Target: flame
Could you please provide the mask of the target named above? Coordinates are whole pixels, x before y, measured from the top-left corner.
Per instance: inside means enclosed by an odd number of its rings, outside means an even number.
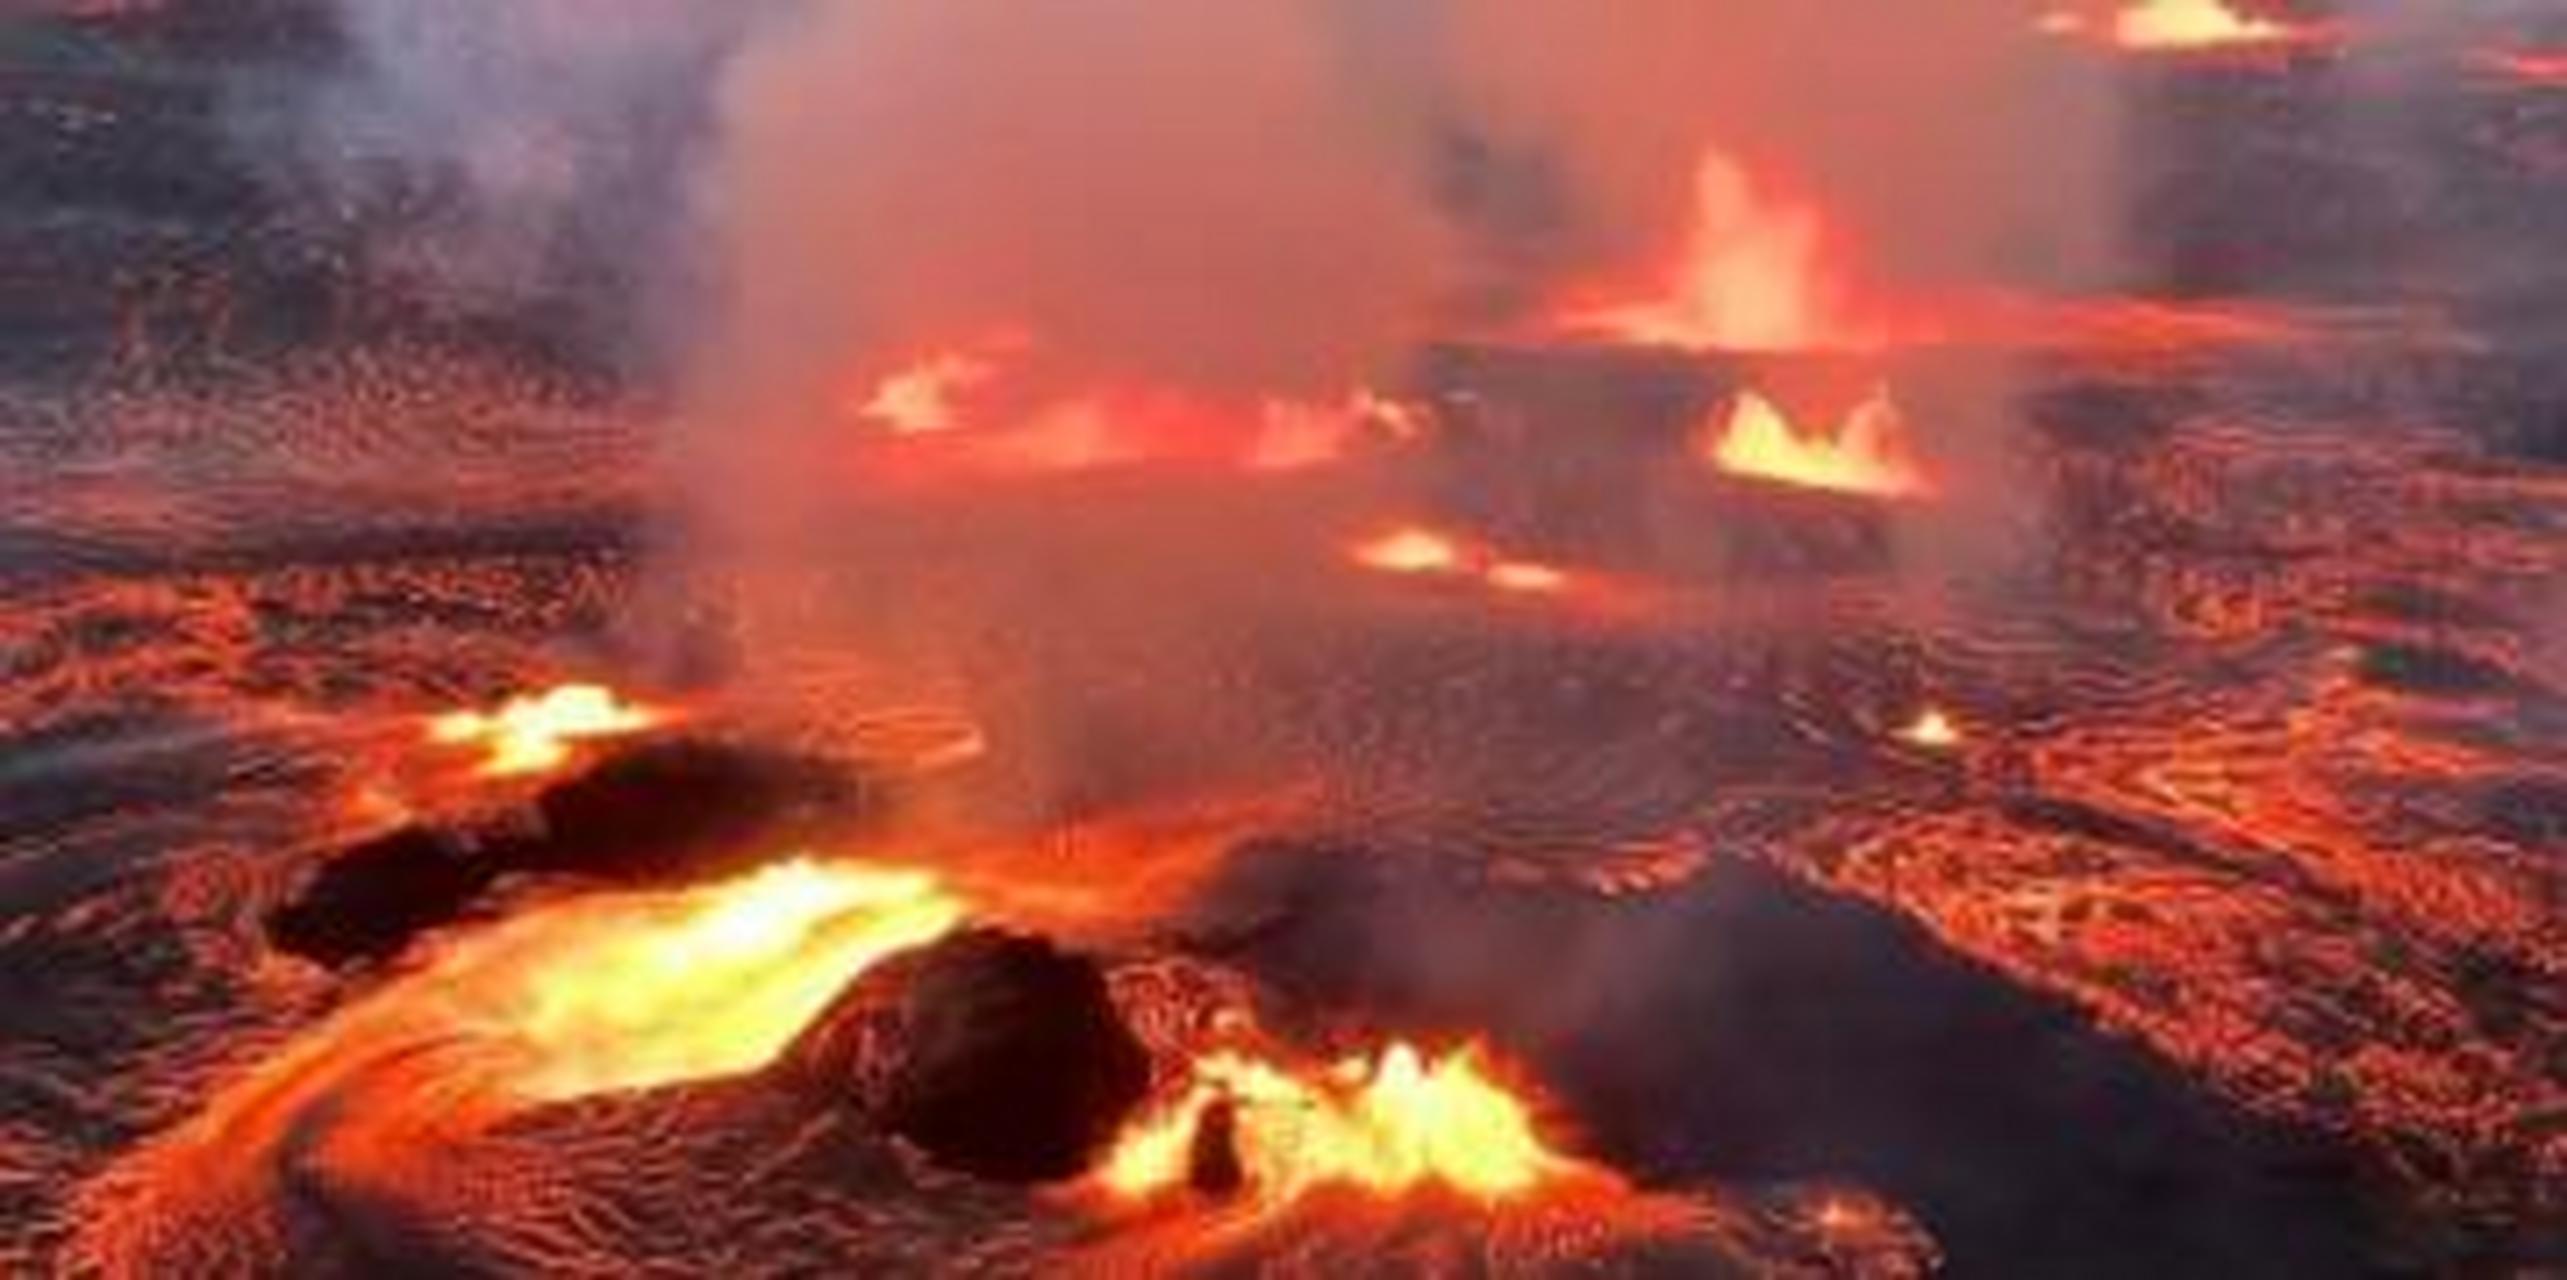
[[[2115,13],[2111,33],[2114,44],[2127,49],[2194,49],[2279,42],[2298,39],[2302,33],[2295,27],[2267,19],[2241,15],[2222,0],[2142,0]]]
[[[1324,1187],[1350,1187],[1388,1197],[1433,1185],[1484,1200],[1511,1199],[1586,1168],[1548,1149],[1535,1131],[1530,1107],[1487,1074],[1475,1045],[1431,1060],[1411,1044],[1393,1043],[1375,1060],[1353,1059],[1328,1072],[1300,1075],[1266,1060],[1225,1049],[1195,1061],[1190,1087],[1176,1105],[1131,1127],[1110,1153],[1097,1176],[1109,1192],[1125,1200],[1147,1199],[1186,1184],[1188,1163],[1207,1112],[1219,1101],[1236,1109],[1233,1142],[1246,1193],[1265,1206],[1282,1206]]]
[[[1752,390],[1740,392],[1707,451],[1720,471],[1808,487],[1885,497],[1920,496],[1931,492],[1931,484],[1907,454],[1902,417],[1884,387],[1851,410],[1833,437],[1807,435],[1794,426],[1772,402]]]
[[[1875,349],[1893,342],[1899,328],[1859,304],[1848,281],[1840,246],[1820,209],[1761,186],[1735,159],[1713,150],[1700,159],[1695,178],[1693,222],[1678,259],[1653,297],[1571,310],[1564,327],[1639,345],[1701,350]]]
[[[569,761],[577,742],[639,733],[666,722],[666,712],[625,702],[611,689],[591,683],[568,683],[538,694],[513,697],[491,712],[464,710],[437,715],[427,723],[428,740],[444,746],[480,748],[485,756],[475,772],[487,777],[517,776],[551,771]]]
[[[1931,749],[1946,749],[1959,745],[1963,737],[1960,727],[1948,714],[1939,708],[1926,707],[1908,724],[1900,730],[1898,736],[1910,744]]]

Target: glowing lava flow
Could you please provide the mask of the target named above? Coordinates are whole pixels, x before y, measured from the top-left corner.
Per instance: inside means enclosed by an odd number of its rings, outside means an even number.
[[[1406,1043],[1396,1043],[1374,1060],[1354,1059],[1328,1073],[1300,1076],[1270,1062],[1230,1051],[1216,1052],[1194,1063],[1192,1085],[1174,1106],[1137,1124],[1113,1149],[1098,1175],[1106,1189],[1125,1200],[1144,1200],[1189,1184],[1208,1144],[1206,1125],[1224,1123],[1240,1189],[1262,1206],[1282,1206],[1326,1186],[1346,1186],[1388,1197],[1432,1186],[1488,1201],[1526,1194],[1552,1181],[1600,1174],[1552,1151],[1537,1137],[1528,1106],[1485,1073],[1478,1050],[1469,1047],[1433,1060]]]
[[[1733,158],[1713,150],[1700,160],[1695,181],[1693,221],[1678,262],[1654,297],[1573,310],[1560,323],[1569,332],[1601,335],[1631,344],[1701,350],[1875,349],[1895,340],[1899,328],[1859,304],[1849,284],[1841,250],[1819,208],[1765,189]]]
[[[1495,592],[1521,596],[1550,596],[1564,593],[1579,585],[1579,579],[1563,568],[1533,560],[1506,558],[1491,548],[1424,527],[1404,525],[1354,545],[1348,552],[1354,563],[1371,570],[1401,576],[1473,580]]]
[[[1459,573],[1465,570],[1470,557],[1457,540],[1432,530],[1416,527],[1403,527],[1357,545],[1352,554],[1357,563],[1383,572],[1414,575]]]
[[[2126,49],[2196,49],[2281,42],[2301,38],[2301,30],[2273,20],[2241,15],[2222,0],[2143,0],[2116,13],[2111,30],[2113,44]]]
[[[1853,408],[1833,437],[1804,434],[1772,402],[1752,390],[1739,392],[1705,449],[1713,464],[1724,472],[1801,486],[1882,497],[1914,497],[1931,493],[1931,484],[1906,451],[1901,415],[1884,388]]]
[[[844,862],[792,860],[728,881],[662,892],[583,896],[550,903],[446,943],[423,964],[342,1009],[215,1094],[195,1118],[136,1149],[93,1186],[75,1250],[104,1274],[229,1274],[245,1269],[186,1254],[243,1237],[282,1240],[280,1222],[257,1219],[294,1199],[277,1185],[310,1181],[316,1169],[351,1185],[408,1186],[423,1163],[525,1110],[549,1102],[742,1074],[768,1064],[857,975],[886,956],[934,940],[962,920],[964,905],[929,873]],[[172,1235],[167,1223],[197,1224]]]
[[[1570,575],[1565,570],[1540,562],[1517,560],[1505,560],[1488,565],[1483,580],[1497,590],[1515,593],[1536,595],[1555,593],[1566,589],[1571,583]]]
[[[1530,1102],[1500,1081],[1476,1046],[1438,1055],[1401,1042],[1329,1067],[1269,1056],[1252,1034],[1198,1054],[1155,1106],[1134,1121],[1073,1196],[1109,1225],[1070,1273],[1097,1275],[1498,1275],[1625,1274],[1636,1257],[1663,1264],[1670,1274],[1728,1274],[1738,1220],[1696,1195],[1645,1191],[1602,1165],[1560,1153],[1543,1140]]]
[[[932,941],[961,922],[964,907],[925,872],[796,859],[708,889],[631,903],[592,922],[553,921],[531,938],[538,951],[500,1010],[525,1059],[514,1086],[527,1097],[554,1100],[744,1073],[767,1064],[858,974],[886,956]]]
[[[476,772],[493,778],[548,772],[567,762],[577,742],[633,734],[659,726],[669,717],[663,711],[624,702],[611,690],[595,684],[572,683],[559,686],[540,694],[511,698],[493,712],[458,711],[436,716],[427,723],[427,738],[440,745],[478,748],[485,754]]]
[[[1911,745],[1936,750],[1947,749],[1959,745],[1963,738],[1962,730],[1951,717],[1939,708],[1927,707],[1920,712],[1915,719],[1899,730],[1898,737]]]
[[[1175,386],[1101,379],[1089,370],[1061,367],[1063,357],[1023,331],[1007,329],[993,337],[942,345],[858,386],[845,397],[848,417],[869,429],[862,465],[876,475],[921,480],[1000,474],[1048,474],[1168,462],[1266,472],[1297,470],[1337,460],[1363,435],[1406,438],[1418,427],[1416,412],[1364,389],[1328,398],[1212,394]]]
[[[960,923],[964,906],[929,873],[857,863],[793,859],[724,882],[668,891],[576,897],[538,908],[451,942],[426,965],[346,1010],[241,1085],[220,1095],[208,1113],[218,1125],[246,1101],[327,1089],[380,1063],[423,1051],[450,1058],[453,1080],[478,1082],[458,1095],[476,1097],[490,1110],[746,1073],[768,1063],[855,976],[889,954],[931,941]]]

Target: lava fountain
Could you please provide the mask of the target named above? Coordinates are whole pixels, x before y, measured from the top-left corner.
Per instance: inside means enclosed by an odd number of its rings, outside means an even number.
[[[1099,1176],[1106,1187],[1124,1199],[1142,1199],[1206,1181],[1233,1183],[1260,1203],[1282,1205],[1324,1186],[1345,1185],[1388,1196],[1431,1185],[1490,1200],[1524,1194],[1551,1180],[1596,1174],[1549,1149],[1535,1132],[1530,1107],[1490,1076],[1476,1045],[1433,1058],[1400,1041],[1373,1057],[1352,1058],[1323,1073],[1306,1074],[1236,1051],[1218,1051],[1193,1063],[1192,1084],[1174,1106],[1139,1123],[1113,1150]]]
[[[1923,336],[1924,327],[1890,318],[1856,289],[1849,253],[1819,207],[1775,188],[1729,155],[1713,149],[1700,158],[1694,175],[1692,222],[1673,263],[1663,269],[1658,286],[1638,297],[1573,305],[1556,322],[1563,331],[1636,345],[1693,350],[1778,351],[1820,349],[1868,350]]]
[[[1884,387],[1854,407],[1831,436],[1800,429],[1771,401],[1751,389],[1738,394],[1702,445],[1714,467],[1729,474],[1806,487],[1887,498],[1928,496],[1934,488],[1907,448],[1905,421]]]
[[[1540,1274],[1612,1271],[1660,1248],[1703,1265],[1728,1258],[1721,1246],[1732,1225],[1713,1204],[1689,1195],[1643,1191],[1608,1169],[1555,1150],[1538,1130],[1535,1104],[1507,1083],[1477,1044],[1439,1054],[1397,1041],[1328,1066],[1289,1062],[1241,1048],[1221,1048],[1194,1058],[1169,1102],[1142,1114],[1076,1194],[1113,1227],[1076,1269],[1088,1274],[1335,1274],[1354,1268],[1385,1273]]]

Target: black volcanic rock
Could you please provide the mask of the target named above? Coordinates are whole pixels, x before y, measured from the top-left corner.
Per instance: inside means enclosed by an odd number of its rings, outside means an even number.
[[[2524,690],[2521,680],[2498,664],[2453,648],[2381,640],[2363,647],[2356,669],[2363,680],[2377,686],[2423,697],[2463,698],[2519,695]]]
[[[457,918],[495,880],[501,869],[496,860],[478,855],[467,840],[456,833],[414,825],[348,848],[323,864],[297,896],[269,912],[264,923],[272,945],[287,952],[331,967],[397,955],[417,933]]]
[[[861,784],[832,762],[694,739],[673,739],[637,745],[539,793],[528,814],[457,829],[415,825],[343,850],[326,862],[294,899],[268,913],[268,940],[281,951],[333,967],[396,956],[417,934],[459,918],[504,874],[542,873],[639,884],[681,883],[740,870],[852,823],[860,811]]]
[[[1237,1146],[1237,1103],[1227,1096],[1215,1098],[1203,1108],[1190,1141],[1187,1180],[1192,1189],[1209,1196],[1229,1197],[1245,1187],[1246,1175]]]
[[[787,1061],[804,1082],[834,1098],[850,1098],[886,1130],[905,1138],[943,1166],[993,1180],[1030,1184],[1067,1178],[1082,1172],[1140,1104],[1150,1084],[1147,1052],[1113,1005],[1102,970],[1091,960],[1059,950],[1048,941],[991,930],[966,931],[878,966],[852,985],[797,1044]]]
[[[534,802],[537,832],[494,839],[494,850],[514,869],[585,874],[620,879],[657,879],[729,870],[735,863],[771,856],[773,846],[846,819],[855,810],[859,787],[840,769],[827,763],[700,740],[680,738],[646,743],[603,760],[585,772],[546,789]]]

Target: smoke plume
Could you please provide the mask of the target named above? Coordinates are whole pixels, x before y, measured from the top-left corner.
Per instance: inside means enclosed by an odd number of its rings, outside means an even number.
[[[1898,294],[2066,284],[2091,276],[2108,257],[2111,122],[2093,63],[2037,36],[2030,8],[2013,0],[1918,0],[1894,6],[1813,6],[1797,0],[1223,0],[801,0],[797,3],[637,0],[605,13],[574,0],[340,0],[354,66],[321,102],[319,166],[332,182],[438,192],[418,240],[462,295],[507,297],[601,258],[648,278],[635,298],[687,304],[640,327],[680,334],[674,471],[687,511],[685,570],[733,581],[762,634],[866,649],[889,641],[950,656],[955,636],[1040,631],[1048,679],[1105,683],[1140,659],[1166,666],[1200,647],[1206,682],[1225,659],[1206,636],[1276,610],[1273,560],[1243,567],[1244,549],[1299,546],[1328,503],[1156,502],[1079,524],[1037,500],[932,518],[973,527],[925,529],[850,478],[851,406],[887,374],[940,349],[1002,348],[1030,372],[1010,412],[1107,388],[1138,388],[1192,407],[1328,402],[1396,380],[1424,341],[1518,331],[1577,280],[1642,267],[1684,241],[1700,160],[1714,151],[1826,212],[1865,274]],[[1177,680],[1171,720],[1238,702]]]

